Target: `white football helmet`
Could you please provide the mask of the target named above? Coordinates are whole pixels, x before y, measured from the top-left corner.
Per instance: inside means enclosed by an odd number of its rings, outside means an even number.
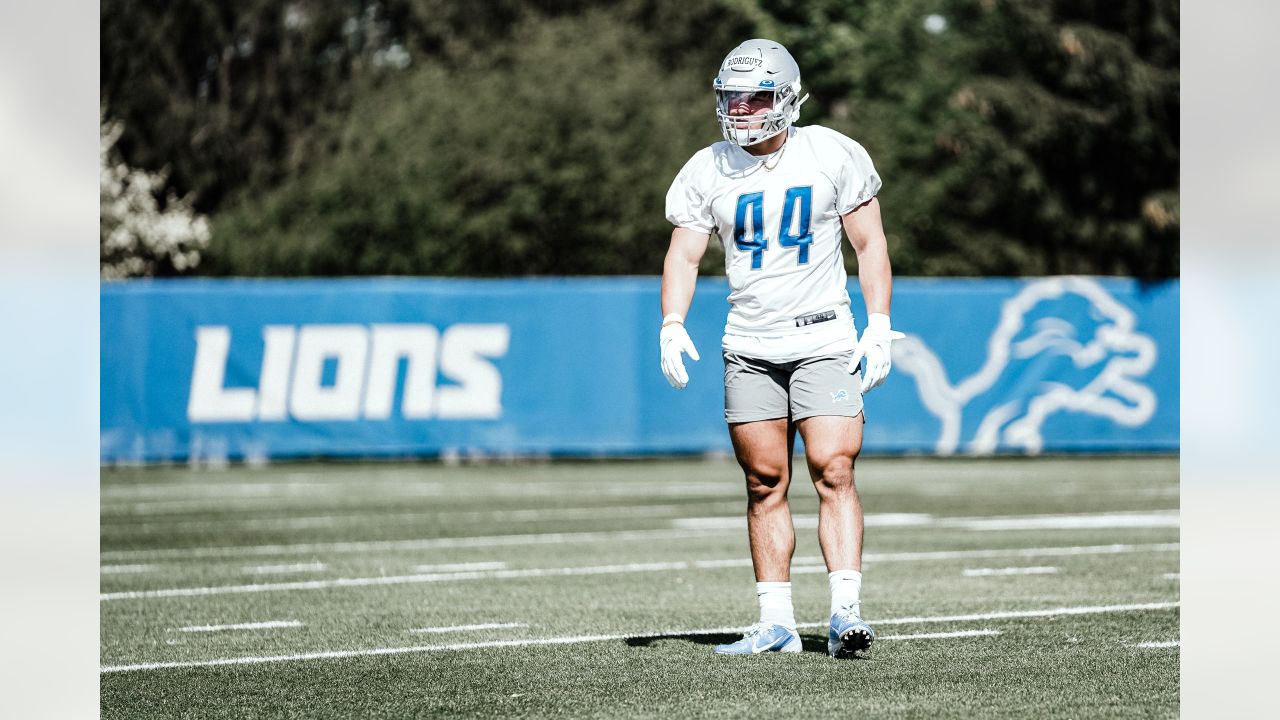
[[[754,145],[787,130],[799,118],[799,107],[809,96],[800,97],[801,87],[799,67],[788,51],[779,43],[765,39],[754,39],[743,42],[726,56],[713,83],[717,104],[717,117],[725,139],[740,146]]]

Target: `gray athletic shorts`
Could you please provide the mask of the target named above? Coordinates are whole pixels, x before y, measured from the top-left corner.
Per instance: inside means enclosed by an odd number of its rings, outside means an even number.
[[[725,371],[725,419],[729,424],[790,417],[792,421],[821,415],[854,417],[863,412],[860,373],[847,374],[846,369],[853,352],[785,362],[776,362],[745,357],[733,353],[723,352]]]

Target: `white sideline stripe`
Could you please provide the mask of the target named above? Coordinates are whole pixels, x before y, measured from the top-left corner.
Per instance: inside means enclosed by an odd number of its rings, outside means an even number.
[[[380,541],[364,541],[194,548],[178,548],[151,550],[106,551],[100,554],[101,559],[119,561],[145,559],[194,559],[327,553],[396,551],[559,544],[575,542],[596,542],[694,538],[707,535],[709,531],[658,529],[654,530],[600,531],[460,537]]]
[[[302,622],[295,620],[285,620],[283,621],[271,621],[217,625],[191,626],[176,628],[180,632],[215,632],[233,630],[243,630],[289,628],[302,627]]]
[[[746,528],[746,519],[743,514],[727,516],[689,517],[672,519],[672,526],[679,529],[722,530],[742,529]],[[864,515],[864,526],[869,527],[916,527],[934,524],[935,520],[931,515],[919,513],[873,513]],[[794,527],[801,529],[817,528],[818,516],[814,515],[792,514]]]
[[[177,668],[204,667],[360,657],[460,650],[573,644],[639,638],[654,638],[733,633],[743,632],[742,626],[690,630],[668,630],[622,634],[573,636],[537,639],[494,641],[438,645],[318,652],[290,655],[226,658],[210,660],[145,663],[100,667],[100,673]],[[964,616],[875,620],[873,624],[886,625],[931,622],[946,622],[955,619],[998,619],[1010,617],[1043,617],[1057,615],[1076,615],[1166,608],[1179,606],[1177,602],[1067,608],[1043,610],[998,612]],[[798,627],[827,627],[828,623],[802,623]],[[886,636],[879,639],[914,639],[918,636],[906,635],[902,636]],[[929,637],[943,637],[952,633],[937,633]],[[970,631],[985,634],[986,631]]]
[[[563,496],[568,493],[589,489],[603,496],[638,495],[648,497],[656,495],[683,496],[705,493],[736,497],[741,492],[739,484],[719,481],[693,481],[653,486],[645,486],[626,479],[533,480],[525,481],[490,482],[470,488],[445,480],[424,480],[405,477],[384,479],[366,478],[361,473],[359,481],[349,482],[339,480],[317,481],[301,474],[302,481],[221,483],[178,483],[104,487],[100,493],[101,502],[118,505],[173,501],[184,502],[233,498],[273,499],[344,495],[357,491],[365,495],[415,497],[448,494],[452,497],[485,499],[495,497]]]
[[[317,572],[325,570],[328,567],[323,563],[317,561],[312,563],[273,565],[267,565],[251,566],[243,568],[244,572],[252,574],[271,574],[305,572]]]
[[[128,564],[126,565],[105,565],[100,567],[100,574],[133,574],[151,572],[159,568],[153,564]]]
[[[653,572],[678,570],[750,567],[750,558],[686,561],[550,568],[480,570],[355,578],[344,578],[289,582],[112,592],[99,594],[100,601],[181,597],[291,590],[317,590],[339,588],[461,581],[483,579],[502,579]],[[971,550],[882,553],[868,553],[863,557],[866,563],[901,561],[941,560],[967,558],[1058,556],[1092,554],[1111,554],[1146,551],[1170,551],[1179,549],[1178,543],[1163,544],[1083,546],[998,550]],[[792,574],[826,573],[826,568],[817,557],[798,557],[792,567]]]
[[[674,524],[689,521],[713,520],[717,523],[702,527],[678,527],[670,529],[552,533],[437,538],[379,541],[360,541],[242,546],[103,551],[100,555],[101,560],[120,561],[170,559],[230,558],[244,556],[423,550],[428,549],[515,546],[585,542],[620,541],[691,538],[742,528],[746,518],[728,518],[687,518],[673,520]],[[963,518],[964,523],[998,521],[1006,523],[1053,516],[1031,516],[1027,518]],[[903,527],[909,514],[900,514],[894,524]],[[1161,513],[1160,523],[1165,515],[1170,515],[1176,528],[1176,514]],[[1016,529],[1033,527],[1024,524]],[[1135,527],[1122,524],[1113,527]],[[1140,527],[1163,526],[1147,524]],[[725,525],[731,519],[735,525]],[[1073,518],[1081,516],[1061,516]]]
[[[320,482],[287,482],[283,483],[182,483],[115,486],[103,488],[100,492],[100,499],[104,504],[114,500],[161,498],[168,498],[174,495],[205,495],[219,497],[226,497],[240,495],[257,497],[282,492],[294,495],[296,490],[310,495],[318,488],[335,487],[331,484]]]
[[[1179,515],[1177,511],[1128,512],[991,517],[936,517],[928,514],[906,513],[867,514],[863,523],[868,527],[932,527],[962,529],[976,531],[1029,530],[1038,529],[1098,529],[1179,527]],[[676,518],[672,522],[673,527],[683,529],[743,529],[746,525],[745,516],[725,516]],[[792,515],[795,528],[808,529],[817,528],[818,519],[817,515]]]
[[[1001,576],[1039,574],[1053,574],[1058,572],[1057,567],[1045,566],[1027,567],[987,568],[970,568],[962,570],[962,575],[966,577]]]
[[[318,495],[265,498],[243,497],[213,497],[201,500],[168,500],[126,504],[116,503],[101,505],[100,514],[104,519],[117,523],[135,518],[157,515],[169,515],[233,510],[252,512],[268,511],[283,512],[296,512],[312,508],[317,504]],[[393,495],[392,500],[404,499]]]
[[[874,621],[874,624],[888,625],[949,622],[960,622],[1022,618],[1047,617],[1062,615],[1082,615],[1141,610],[1162,610],[1180,607],[1180,601],[1101,606],[1065,607],[1043,610],[1013,611],[1003,611],[964,615],[921,617],[913,617]],[[800,627],[824,627],[829,623],[800,624]]]
[[[540,497],[562,498],[573,493],[589,491],[595,498],[666,498],[702,497],[711,500],[737,499],[741,492],[737,483],[712,482],[657,486],[633,483],[595,484],[566,482],[558,483],[485,483],[482,493],[460,493],[454,485],[400,482],[381,485],[371,483],[358,488],[363,495],[393,500],[407,500],[447,496],[457,499],[529,498]],[[353,486],[334,487],[330,492],[324,483],[314,483],[316,488],[305,492],[273,494],[247,488],[245,493],[212,492],[209,496],[134,501],[104,497],[100,509],[102,516],[124,517],[207,511],[218,509],[283,510],[314,507],[317,499],[346,496],[352,492]]]
[[[1165,641],[1145,642],[1133,644],[1133,647],[1140,648],[1167,648],[1180,647],[1180,640],[1173,640],[1171,641]]]
[[[542,521],[564,519],[592,519],[614,517],[666,517],[689,510],[690,504],[677,505],[637,505],[480,511],[443,511],[388,514],[379,510],[350,514],[228,519],[194,521],[187,519],[150,520],[141,522],[122,522],[105,526],[104,533],[116,537],[126,537],[163,532],[190,532],[198,530],[212,531],[238,529],[302,530],[319,528],[328,529],[337,524],[351,524],[375,521],[383,525],[417,523],[445,520],[518,521]],[[715,500],[691,504],[696,506],[722,508],[726,512],[740,510],[741,503]]]
[[[498,570],[507,568],[507,562],[489,562],[455,563],[448,564],[420,565],[413,568],[415,572],[424,573],[460,571]]]
[[[338,651],[328,651],[291,655],[227,658],[205,661],[190,661],[147,663],[100,667],[100,673],[176,668],[205,667],[232,665],[244,665],[322,659],[333,659],[456,650],[504,647],[554,645],[625,639],[633,636],[625,635],[590,635],[584,636],[523,640],[465,643],[434,646],[419,646]]]
[[[798,567],[794,566],[791,569],[791,574],[828,574],[828,571],[826,567],[822,565],[807,565]],[[865,556],[863,561],[866,562]]]
[[[939,524],[945,527],[952,527],[980,531],[1047,529],[1105,529],[1128,528],[1179,528],[1179,513],[1175,511],[1155,511],[1151,512],[1129,512],[1063,515],[1046,515],[1019,517],[964,518],[947,519]]]
[[[869,513],[864,516],[864,525],[876,527],[912,527],[922,523],[926,523],[933,519],[931,515],[924,513]]]
[[[468,631],[511,628],[525,628],[530,627],[525,623],[489,623],[485,624],[478,624],[421,628],[407,630],[411,633],[446,633],[462,631]]]
[[[929,633],[878,636],[876,641],[893,640],[906,640],[939,639],[986,636],[994,636],[1002,634],[1002,631],[987,629],[979,630],[957,631],[951,632]]]
[[[1178,542],[1172,543],[1124,544],[1030,548],[1007,550],[969,550],[902,553],[869,553],[864,556],[864,561],[937,560],[967,558],[992,558],[1012,556],[1019,557],[1048,557],[1102,554],[1119,554],[1146,551],[1177,551],[1180,546]]]
[[[472,571],[358,578],[353,578],[244,585],[184,588],[144,591],[131,591],[100,594],[100,600],[180,597],[287,590],[311,590],[336,588],[395,585],[481,579],[502,579],[559,576],[592,575],[690,569],[694,564],[684,561],[661,563],[637,563],[620,565],[573,567],[542,569]]]

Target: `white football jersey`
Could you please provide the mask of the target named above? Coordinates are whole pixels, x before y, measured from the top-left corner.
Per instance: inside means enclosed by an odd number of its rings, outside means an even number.
[[[666,197],[666,217],[673,225],[719,236],[724,247],[730,306],[723,344],[726,351],[762,359],[784,361],[849,350],[856,341],[841,247],[843,232],[841,217],[876,195],[882,184],[864,147],[842,134],[821,126],[792,127],[782,149],[766,159],[754,156],[735,144],[720,141],[696,153],[679,172]]]

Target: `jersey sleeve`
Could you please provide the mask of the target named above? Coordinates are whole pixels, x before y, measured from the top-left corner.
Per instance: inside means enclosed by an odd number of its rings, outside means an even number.
[[[836,174],[837,195],[836,199],[837,209],[841,215],[846,214],[876,196],[883,185],[868,153],[860,144],[838,132],[830,131],[829,135],[838,150],[831,155],[840,164]]]
[[[697,181],[700,156],[696,154],[682,169],[673,182],[666,195],[666,219],[675,226],[690,229],[709,234],[714,233],[715,225],[709,202]]]

